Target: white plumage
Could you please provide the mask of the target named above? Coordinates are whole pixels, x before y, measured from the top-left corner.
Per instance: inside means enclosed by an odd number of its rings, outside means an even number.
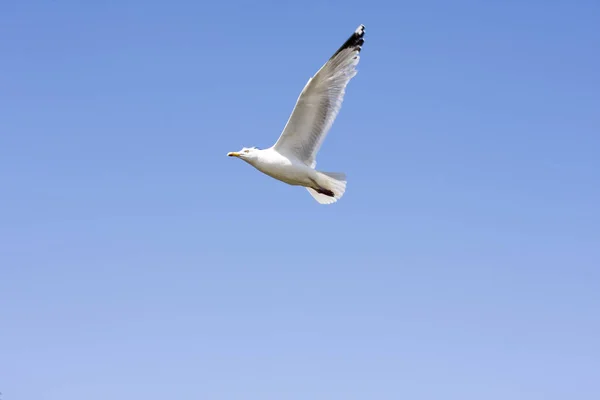
[[[299,97],[286,125],[277,142],[269,149],[244,148],[238,152],[231,152],[227,155],[238,157],[247,162],[263,173],[288,184],[306,187],[311,195],[321,204],[331,204],[343,197],[346,187],[346,174],[315,171],[317,154],[341,107],[348,82],[357,74],[356,67],[360,58],[359,54],[364,41],[365,26],[361,24],[352,35],[306,84]]]

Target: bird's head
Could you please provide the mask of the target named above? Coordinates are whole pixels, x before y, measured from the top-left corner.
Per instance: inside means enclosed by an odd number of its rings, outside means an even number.
[[[244,147],[240,151],[236,152],[229,152],[227,155],[231,157],[237,157],[245,161],[249,162],[256,158],[259,151],[260,150],[255,147],[248,148]]]

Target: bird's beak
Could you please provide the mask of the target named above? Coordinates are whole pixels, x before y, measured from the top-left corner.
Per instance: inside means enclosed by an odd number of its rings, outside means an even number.
[[[240,155],[240,153],[236,152],[230,152],[226,155],[232,157],[239,157]]]

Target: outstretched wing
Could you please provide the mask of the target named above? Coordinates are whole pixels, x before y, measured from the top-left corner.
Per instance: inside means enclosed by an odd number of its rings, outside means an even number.
[[[355,68],[359,61],[359,54],[364,41],[365,27],[361,24],[352,35],[307,83],[300,95],[293,111],[280,137],[274,146],[275,150],[285,155],[295,157],[313,168],[316,164],[316,156],[341,107],[348,82],[358,73]]]

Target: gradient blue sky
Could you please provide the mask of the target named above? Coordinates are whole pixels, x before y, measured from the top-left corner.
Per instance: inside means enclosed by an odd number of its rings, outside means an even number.
[[[213,2],[124,0],[107,6],[106,2],[5,0],[0,3],[0,385],[2,400],[329,399],[591,400],[600,398],[600,5],[597,1],[391,1]],[[345,197],[334,206],[319,206],[304,189],[284,185],[225,155],[244,146],[268,147],[276,140],[305,82],[362,22],[368,28],[358,75],[349,85],[344,106],[319,155],[320,169],[347,172],[350,181]]]

